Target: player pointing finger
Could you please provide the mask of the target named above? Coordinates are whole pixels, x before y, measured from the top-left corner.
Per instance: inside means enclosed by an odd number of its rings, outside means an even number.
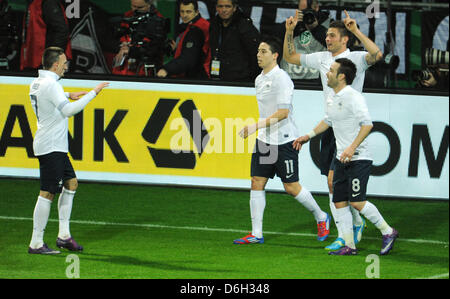
[[[346,10],[344,10],[345,15],[346,13],[346,17],[343,21],[346,27],[350,32],[354,33],[358,28],[357,29],[357,24],[355,20],[351,18]]]
[[[295,15],[290,17],[286,20],[286,31],[294,31],[294,30],[297,25],[299,16],[298,15],[299,11],[297,9]]]

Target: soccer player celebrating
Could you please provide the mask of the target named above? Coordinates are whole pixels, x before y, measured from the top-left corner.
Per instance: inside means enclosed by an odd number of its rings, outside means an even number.
[[[263,71],[255,80],[256,92],[260,116],[260,121],[251,125],[246,126],[238,133],[243,139],[258,131],[255,147],[251,161],[251,177],[250,208],[252,227],[252,233],[242,238],[234,240],[234,244],[242,244],[263,243],[263,216],[266,202],[265,195],[265,187],[269,178],[273,178],[275,174],[281,178],[286,192],[292,196],[314,215],[318,229],[317,239],[322,242],[328,237],[330,216],[322,211],[308,190],[299,184],[298,167],[298,150],[293,149],[293,142],[298,135],[295,122],[292,116],[293,82],[285,71],[279,68],[278,63],[280,59],[281,43],[274,38],[266,37],[259,45],[257,56],[258,65]]]
[[[325,102],[330,94],[333,92],[331,88],[327,86],[327,74],[331,65],[336,59],[343,58],[348,58],[355,64],[357,69],[356,76],[351,85],[357,91],[362,92],[364,82],[365,72],[369,66],[374,64],[382,58],[382,54],[376,44],[372,41],[359,30],[355,20],[350,18],[349,14],[345,10],[346,18],[342,21],[335,21],[330,24],[326,36],[327,51],[325,51],[309,54],[302,54],[296,53],[293,38],[293,33],[298,21],[298,11],[294,17],[291,17],[286,20],[286,31],[284,45],[284,58],[287,62],[312,68],[319,70],[324,94]],[[322,134],[321,139],[321,174],[327,175],[330,203],[330,209],[334,219],[336,219],[335,210],[333,202],[333,179],[335,162],[334,158],[336,150],[334,136],[331,128]],[[360,241],[365,224],[364,220],[355,209],[351,208],[353,219],[355,238],[355,244]],[[346,47],[352,33],[357,38],[368,51],[351,51]],[[335,250],[345,245],[342,237],[342,233],[337,226],[338,230],[338,238],[331,244],[324,248],[330,250]]]
[[[33,144],[33,150],[39,161],[40,169],[40,191],[33,215],[33,232],[28,251],[31,254],[57,254],[61,252],[49,248],[43,241],[44,231],[48,221],[51,205],[56,193],[61,193],[58,200],[59,230],[56,246],[74,251],[82,251],[83,247],[76,242],[70,235],[69,224],[73,201],[78,184],[74,170],[68,157],[68,118],[78,113],[105,87],[110,84],[105,82],[98,85],[90,92],[80,92],[64,93],[63,89],[58,81],[68,69],[67,59],[62,49],[57,47],[50,47],[44,50],[42,60],[43,70],[39,70],[39,76],[30,84],[30,94],[31,104],[37,118],[37,129]],[[77,100],[71,103],[68,99]]]
[[[383,238],[380,255],[388,254],[398,236],[398,232],[385,221],[375,205],[366,200],[366,190],[372,164],[372,160],[368,148],[367,138],[373,126],[365,100],[361,93],[350,87],[356,75],[356,66],[348,58],[339,58],[331,66],[327,76],[327,85],[335,92],[328,97],[325,118],[309,133],[296,139],[293,144],[294,148],[300,150],[303,144],[315,136],[322,133],[332,126],[336,141],[336,162],[333,183],[334,194],[333,199],[336,209],[335,220],[338,227],[342,232],[345,245],[336,251],[329,251],[330,255],[356,255],[357,253],[354,237],[352,218],[349,204],[358,211],[378,228],[382,234]]]

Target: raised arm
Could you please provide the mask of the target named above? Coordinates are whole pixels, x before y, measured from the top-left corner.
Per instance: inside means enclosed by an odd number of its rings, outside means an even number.
[[[301,64],[300,59],[300,54],[296,53],[294,42],[294,38],[293,36],[294,30],[298,22],[298,11],[296,11],[295,17],[289,17],[286,21],[286,30],[283,48],[283,57],[286,62],[293,64],[299,65]]]
[[[365,58],[367,63],[370,65],[376,64],[375,63],[383,58],[383,54],[377,45],[358,29],[357,25],[355,20],[350,18],[348,11],[344,10],[346,17],[343,21],[348,30],[354,34],[359,40],[366,49],[368,53]]]

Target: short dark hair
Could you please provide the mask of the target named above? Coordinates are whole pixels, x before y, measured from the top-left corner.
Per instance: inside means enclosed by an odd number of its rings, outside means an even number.
[[[53,65],[54,63],[58,61],[60,56],[64,54],[64,50],[62,48],[56,47],[49,47],[45,49],[43,53],[42,60],[43,69],[46,70],[50,69]]]
[[[343,36],[347,36],[350,40],[352,34],[351,33],[346,27],[343,21],[341,20],[336,20],[332,22],[331,22],[329,26],[329,28],[337,28],[340,33],[341,37]]]
[[[231,1],[233,6],[238,6],[239,2],[238,4],[238,0],[229,0]],[[218,1],[218,0],[214,1],[216,2],[216,6]]]
[[[181,4],[186,5],[192,4],[194,6],[194,10],[197,11],[199,10],[198,3],[198,1],[196,0],[183,0],[179,1],[179,7]]]
[[[265,43],[269,46],[272,53],[278,53],[277,63],[279,64],[281,62],[282,56],[282,43],[280,39],[274,36],[264,35],[261,38],[260,43]]]
[[[342,74],[344,74],[347,85],[352,85],[353,81],[356,76],[356,72],[357,70],[355,65],[350,59],[346,58],[340,58],[335,60],[335,62],[340,64],[340,65],[337,71],[337,75]]]
[[[319,5],[319,3],[320,5],[319,0],[307,0],[307,8],[312,8],[313,3],[315,5]],[[297,1],[299,2],[302,0]]]

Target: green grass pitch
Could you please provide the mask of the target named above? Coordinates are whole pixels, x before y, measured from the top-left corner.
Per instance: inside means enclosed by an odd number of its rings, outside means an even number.
[[[244,236],[251,229],[249,210],[249,191],[239,191],[134,185],[97,184],[81,182],[75,197],[72,215],[71,232],[77,241],[85,247],[84,252],[75,254],[79,261],[79,279],[98,278],[201,279],[363,279],[375,276],[382,279],[405,278],[449,278],[449,201],[430,201],[383,199],[370,199],[378,208],[387,221],[399,231],[400,237],[390,255],[380,257],[381,234],[370,222],[358,247],[359,255],[350,257],[329,256],[324,249],[336,236],[335,225],[331,224],[331,236],[324,242],[318,242],[315,236],[317,231],[313,216],[290,196],[280,193],[267,193],[267,201],[264,219],[265,243],[244,246],[231,244],[234,239]],[[27,253],[32,231],[32,216],[39,189],[39,181],[35,180],[0,179],[0,278],[66,278],[73,264],[70,259],[72,252],[64,251],[58,256],[31,255]],[[54,249],[58,228],[57,200],[53,204],[44,239]],[[314,196],[322,209],[329,212],[327,196]]]

